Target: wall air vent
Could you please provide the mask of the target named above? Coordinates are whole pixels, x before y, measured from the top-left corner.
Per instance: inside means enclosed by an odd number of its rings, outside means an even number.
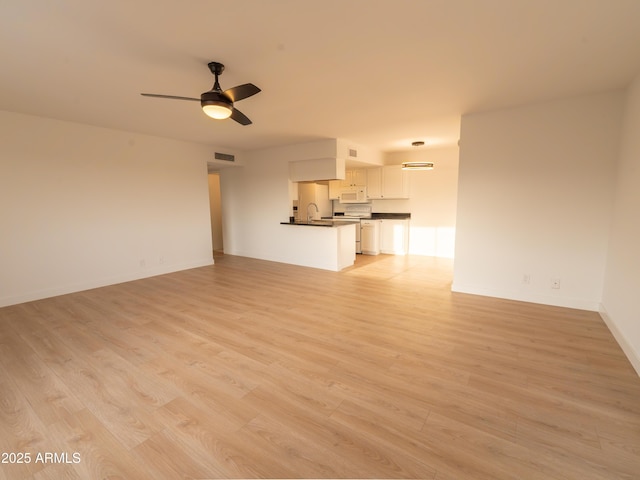
[[[235,156],[231,154],[227,154],[223,153],[215,152],[215,156],[214,156],[216,160],[221,160],[225,161],[234,162],[235,160]]]
[[[349,149],[349,157],[353,158],[357,158],[357,150],[355,149]]]

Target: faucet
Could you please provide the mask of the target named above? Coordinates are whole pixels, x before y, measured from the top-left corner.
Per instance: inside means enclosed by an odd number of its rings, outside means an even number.
[[[309,203],[307,206],[307,222],[310,222],[312,219],[313,215],[309,213],[309,207],[311,206],[315,207],[316,211],[316,213],[319,213],[319,209],[316,203]]]

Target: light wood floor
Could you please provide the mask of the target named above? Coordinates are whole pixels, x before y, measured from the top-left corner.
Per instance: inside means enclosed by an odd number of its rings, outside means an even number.
[[[7,454],[29,453],[31,464],[0,464],[0,479],[358,478],[603,480],[640,478],[640,380],[596,313],[450,293],[452,261],[425,257],[359,257],[359,265],[337,273],[229,256],[217,257],[216,265],[0,309],[0,450],[7,461],[18,459]],[[42,462],[50,453],[69,463]]]

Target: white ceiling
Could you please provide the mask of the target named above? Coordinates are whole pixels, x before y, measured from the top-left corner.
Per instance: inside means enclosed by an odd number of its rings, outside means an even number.
[[[59,0],[55,1],[1,0],[0,5],[0,109],[244,150],[329,138],[342,138],[388,151],[408,149],[412,140],[423,140],[433,146],[457,143],[461,114],[624,87],[640,70],[640,0],[186,0]],[[220,81],[223,89],[251,81],[262,89],[262,93],[235,104],[254,124],[244,127],[232,121],[215,121],[202,114],[198,103],[141,97],[141,92],[197,97],[214,83],[206,64],[214,59],[227,65]]]

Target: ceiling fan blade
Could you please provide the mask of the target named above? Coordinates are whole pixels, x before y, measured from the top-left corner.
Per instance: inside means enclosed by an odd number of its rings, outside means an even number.
[[[200,98],[184,97],[180,96],[164,95],[159,94],[141,93],[142,96],[152,97],[159,98],[174,99],[181,100],[196,101],[200,102],[201,100]]]
[[[239,101],[243,99],[247,98],[260,92],[261,89],[250,83],[240,85],[224,91],[224,94],[228,96],[231,100],[233,102]]]
[[[232,111],[230,118],[234,120],[242,125],[248,125],[252,124],[252,121],[245,115],[241,112],[235,108],[233,108]]]

